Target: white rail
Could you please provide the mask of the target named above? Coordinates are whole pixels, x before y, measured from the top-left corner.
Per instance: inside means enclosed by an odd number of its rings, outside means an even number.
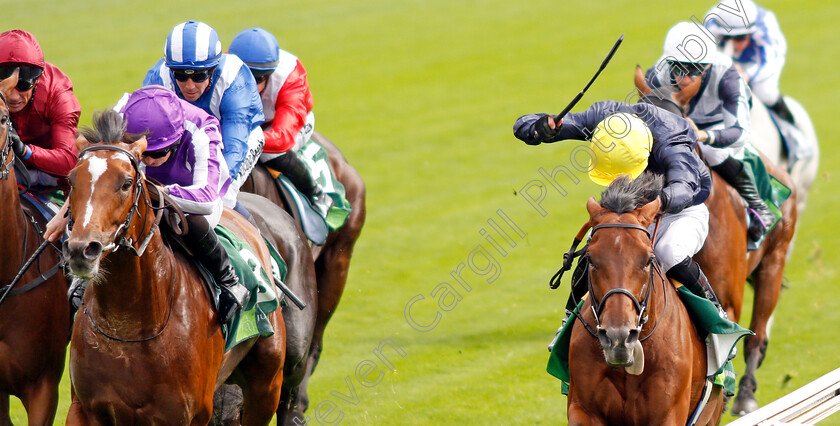
[[[784,425],[806,425],[815,424],[840,410],[840,368],[831,372],[743,417],[730,423],[729,426],[765,425],[779,426]]]

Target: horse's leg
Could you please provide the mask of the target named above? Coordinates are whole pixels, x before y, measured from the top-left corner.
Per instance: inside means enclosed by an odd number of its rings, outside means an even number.
[[[591,415],[577,404],[570,403],[568,407],[568,426],[606,426],[607,424],[604,419]]]
[[[10,395],[5,393],[0,393],[0,426],[11,426],[12,424],[10,416]]]
[[[80,402],[75,394],[74,386],[71,383],[71,404],[69,408],[67,418],[65,424],[69,426],[82,425],[86,425],[90,424],[90,422],[87,417],[87,416],[83,410]]]
[[[58,403],[58,379],[46,376],[43,376],[40,380],[25,388],[20,398],[27,412],[29,425],[52,425],[55,417]]]
[[[753,273],[755,285],[754,306],[750,328],[756,335],[746,337],[744,353],[746,364],[745,372],[740,381],[738,393],[733,404],[732,413],[738,415],[749,413],[757,409],[758,405],[754,393],[757,388],[756,372],[764,359],[769,341],[769,327],[774,310],[777,304],[782,284],[782,277],[787,249],[787,244],[783,244],[766,255]]]
[[[243,411],[241,425],[264,425],[269,423],[279,408],[281,400],[285,343],[285,331],[282,319],[273,321],[275,332],[271,337],[260,338],[237,367],[238,377],[237,381],[242,389],[244,398]],[[275,312],[274,317],[281,318],[279,312]]]

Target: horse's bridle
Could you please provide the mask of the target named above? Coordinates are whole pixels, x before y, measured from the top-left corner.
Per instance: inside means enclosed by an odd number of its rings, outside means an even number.
[[[116,251],[120,249],[126,249],[139,258],[142,255],[155,232],[157,231],[163,212],[164,198],[159,196],[159,206],[155,207],[151,205],[151,201],[146,188],[143,184],[145,179],[140,171],[138,159],[130,152],[117,145],[91,145],[82,150],[79,155],[80,161],[86,153],[96,151],[105,150],[118,152],[128,156],[135,172],[134,181],[134,197],[132,205],[125,219],[115,232],[113,240],[105,249]],[[134,247],[135,241],[127,235],[135,216],[140,216],[138,209],[141,195],[145,204],[156,211],[154,222],[145,237],[140,243],[139,247]],[[68,229],[72,229],[73,222],[72,213],[69,220]],[[148,216],[144,216],[143,228],[145,230]]]
[[[118,152],[127,155],[130,160],[135,172],[134,193],[133,203],[124,221],[115,231],[114,240],[109,246],[113,246],[115,252],[121,248],[125,249],[138,257],[142,255],[159,226],[164,208],[164,196],[159,196],[159,207],[152,207],[148,192],[143,184],[145,180],[139,168],[139,163],[135,156],[128,151],[120,147],[112,145],[93,145],[81,151],[79,155],[80,161],[86,153],[101,150],[106,150]],[[126,236],[130,228],[135,215],[140,216],[138,210],[141,193],[145,204],[156,211],[155,219],[150,229],[138,248],[134,248],[134,242],[131,238]],[[82,300],[82,309],[92,327],[100,334],[112,340],[127,343],[134,343],[150,341],[160,336],[166,328],[170,320],[174,302],[174,290],[170,296],[170,304],[167,316],[163,324],[158,331],[151,336],[137,339],[125,339],[108,334],[97,325],[88,311],[86,304]],[[148,215],[144,215],[144,230],[145,228]],[[72,228],[72,216],[67,228]],[[160,194],[164,192],[159,190]]]
[[[650,271],[649,280],[643,288],[644,295],[641,301],[630,291],[623,287],[616,287],[609,290],[604,294],[600,301],[595,298],[591,278],[591,271],[586,272],[587,290],[590,295],[590,304],[596,323],[595,331],[579,314],[577,317],[591,336],[598,338],[597,331],[601,330],[600,317],[607,298],[616,294],[622,294],[630,298],[637,313],[635,328],[639,333],[648,320],[647,311],[652,291],[655,291],[655,274],[659,275],[662,280],[666,307],[667,307],[667,294],[664,290],[665,280],[661,267],[657,261],[655,255],[651,255],[648,265]],[[655,242],[656,232],[658,228],[658,218],[653,234],[646,228],[640,225],[620,223],[610,223],[600,224],[593,227],[590,236],[600,229],[609,228],[635,229],[645,232],[649,237],[652,244]],[[583,235],[590,228],[588,223],[581,230],[573,245],[572,250],[564,255],[564,260],[568,258],[571,265],[571,259],[577,255],[583,255],[581,262],[589,263],[588,244],[579,252],[574,252]],[[662,318],[661,315],[651,332],[638,340],[643,341],[649,338],[658,326]],[[556,274],[552,281],[553,286],[555,278],[559,285],[559,279]],[[562,275],[563,268],[557,275]]]
[[[15,161],[7,161],[12,146],[10,133],[12,128],[11,125],[12,121],[8,117],[5,123],[0,122],[0,126],[5,127],[6,129],[6,136],[1,149],[0,147],[0,180],[4,180],[8,178],[12,166]],[[6,96],[0,90],[0,98],[7,107]]]

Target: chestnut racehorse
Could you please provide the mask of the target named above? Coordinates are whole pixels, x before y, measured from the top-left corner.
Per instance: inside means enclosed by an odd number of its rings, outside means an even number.
[[[46,248],[19,281],[0,306],[0,425],[10,425],[9,396],[13,395],[19,398],[26,410],[29,425],[53,425],[58,402],[58,386],[64,369],[66,348],[69,339],[70,323],[70,306],[67,300],[67,281],[60,268],[53,270],[60,261],[59,248],[50,246]],[[17,84],[17,71],[14,76],[0,82],[0,135],[0,237],[3,242],[0,246],[0,298],[5,292],[7,286],[38,247],[41,239],[39,230],[45,229],[45,222],[36,209],[21,204],[13,165],[15,160],[8,134],[11,118],[4,96]],[[18,292],[42,274],[49,277],[45,282],[23,293]]]
[[[68,201],[72,218],[70,235],[63,247],[72,275],[88,281],[87,290],[74,327],[70,347],[71,404],[67,424],[207,424],[211,415],[214,389],[230,377],[245,390],[243,424],[268,424],[278,407],[281,393],[285,338],[283,318],[278,311],[267,316],[276,333],[271,336],[251,338],[225,353],[225,341],[211,297],[195,265],[180,250],[172,251],[158,231],[161,205],[153,207],[149,184],[139,170],[138,161],[146,147],[146,139],[125,135],[125,126],[119,114],[110,110],[94,117],[94,128],[85,130],[77,143],[81,158],[69,176],[72,188]],[[270,271],[269,252],[258,232],[241,216],[226,209],[220,222],[250,245],[266,271]]]
[[[753,309],[750,328],[756,335],[745,337],[744,350],[746,369],[740,380],[738,393],[732,408],[733,414],[745,414],[759,408],[754,394],[757,387],[756,372],[766,354],[772,316],[780,294],[788,249],[794,234],[797,217],[797,197],[796,188],[787,172],[782,168],[773,164],[762,155],[762,160],[768,172],[793,191],[792,195],[781,205],[782,219],[765,238],[761,246],[755,251],[747,252],[745,204],[740,195],[710,168],[713,183],[712,190],[706,203],[710,213],[709,232],[704,246],[694,258],[702,268],[731,319],[739,322],[743,300],[744,284],[749,277],[754,289]],[[685,106],[698,92],[701,80],[670,97],[656,97],[645,83],[639,67],[635,79],[637,88],[644,97],[642,99],[678,115],[685,116]]]
[[[573,327],[569,350],[570,387],[568,397],[568,425],[684,425],[700,399],[706,377],[706,347],[673,286],[666,278],[655,258],[649,228],[661,207],[658,195],[662,187],[662,179],[646,173],[633,181],[621,176],[603,194],[600,206],[592,197],[586,203],[590,218],[584,228],[592,230],[586,255],[589,259],[589,295],[578,318],[584,326]],[[720,386],[716,386],[697,424],[717,424],[723,408],[723,398]]]
[[[325,243],[321,246],[312,246],[312,253],[315,263],[317,282],[317,316],[312,343],[308,355],[307,371],[299,390],[299,405],[305,409],[308,405],[308,397],[306,391],[310,377],[318,362],[323,346],[323,335],[327,324],[337,307],[346,283],[353,249],[363,227],[366,215],[365,196],[365,185],[360,175],[347,161],[339,149],[329,140],[315,131],[312,138],[326,149],[332,169],[336,177],[345,187],[347,199],[351,206],[352,210],[345,223],[341,228],[329,234]],[[284,205],[273,178],[262,165],[258,165],[252,172],[251,176],[242,187],[242,191],[252,192],[264,196],[278,205]],[[289,321],[288,326],[295,327],[294,321]]]

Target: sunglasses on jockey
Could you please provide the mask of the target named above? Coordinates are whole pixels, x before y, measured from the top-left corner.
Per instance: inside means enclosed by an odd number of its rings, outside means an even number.
[[[688,62],[669,61],[670,71],[673,76],[678,79],[686,76],[691,77],[695,77],[699,76],[707,69],[707,65]]]
[[[727,36],[723,36],[722,38],[724,42],[730,40],[731,40],[735,42],[742,42],[747,40],[751,36],[748,34],[741,34],[743,35]]]
[[[4,80],[11,77],[16,69],[19,70],[17,86],[15,86],[18,91],[23,92],[29,91],[37,82],[43,72],[43,68],[29,65],[5,65],[0,67],[0,80]]]
[[[260,84],[266,81],[271,75],[274,71],[273,69],[269,70],[257,70],[251,69],[251,71],[254,76],[255,80],[257,84]]]
[[[183,70],[172,70],[175,79],[180,82],[186,82],[187,80],[191,80],[196,83],[200,83],[206,81],[214,73],[215,67],[202,70],[185,69]]]
[[[180,139],[173,144],[161,149],[152,151],[146,151],[141,155],[144,157],[148,157],[154,159],[159,159],[165,157],[169,153],[175,151],[181,143]]]

